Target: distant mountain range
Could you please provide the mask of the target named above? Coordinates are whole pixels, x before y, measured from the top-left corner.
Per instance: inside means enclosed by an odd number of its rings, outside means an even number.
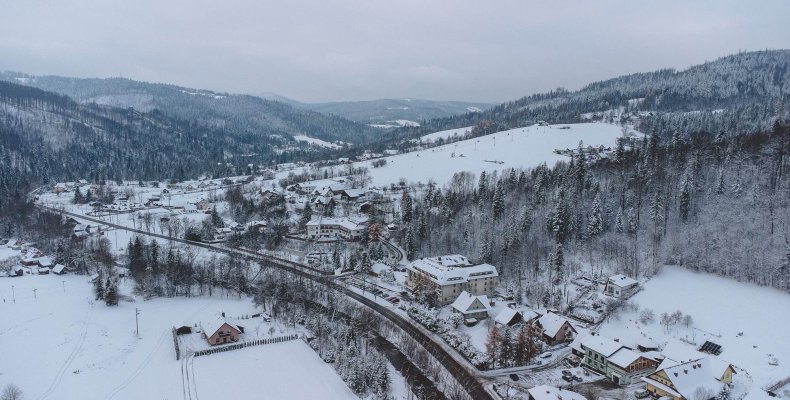
[[[141,112],[156,110],[168,116],[186,121],[204,127],[221,129],[229,136],[281,136],[289,138],[300,134],[330,142],[340,141],[355,144],[366,143],[376,139],[379,131],[364,124],[354,122],[339,116],[327,115],[296,107],[280,101],[267,100],[256,96],[222,93],[206,90],[187,88],[173,85],[143,82],[122,78],[86,79],[57,76],[35,76],[13,72],[2,72],[0,79],[65,95],[80,103],[93,103],[123,108],[132,108]]]
[[[407,98],[401,99],[383,99],[364,101],[346,101],[340,102],[306,103],[297,101],[275,93],[269,92],[258,94],[259,97],[270,100],[285,102],[295,107],[343,117],[356,122],[383,127],[399,127],[405,125],[396,121],[411,121],[419,124],[423,121],[472,112],[479,112],[494,107],[493,103],[453,101],[439,101]]]

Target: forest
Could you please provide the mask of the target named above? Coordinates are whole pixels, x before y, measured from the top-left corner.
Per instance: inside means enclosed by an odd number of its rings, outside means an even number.
[[[622,141],[611,153],[596,159],[581,142],[568,163],[475,176],[460,171],[445,189],[430,182],[419,196],[415,187],[404,192],[401,202],[401,243],[411,258],[460,253],[498,266],[501,283],[519,298],[550,307],[567,307],[569,300],[562,289],[567,277],[583,270],[596,275],[617,271],[638,278],[653,275],[662,264],[676,265],[790,291],[790,184],[787,177],[790,128],[787,121],[775,123],[768,132],[729,135],[722,133],[674,133],[667,139],[655,134],[628,146]]]

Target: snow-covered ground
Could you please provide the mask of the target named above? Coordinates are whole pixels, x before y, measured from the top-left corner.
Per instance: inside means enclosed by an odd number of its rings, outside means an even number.
[[[790,342],[787,338],[787,330],[790,326],[790,295],[775,289],[742,283],[705,273],[696,273],[679,267],[667,266],[662,268],[661,272],[644,284],[644,289],[630,300],[639,305],[642,310],[649,308],[655,312],[655,321],[645,326],[638,322],[638,313],[630,312],[624,313],[617,319],[603,324],[600,333],[611,338],[618,338],[623,344],[632,344],[642,338],[648,338],[664,346],[668,345],[687,351],[693,351],[707,340],[720,344],[723,350],[719,357],[748,372],[754,381],[747,399],[760,399],[767,395],[760,389],[790,375]],[[681,324],[670,327],[668,331],[659,323],[661,312],[670,314],[678,310],[692,317],[694,322],[690,329]],[[776,358],[778,365],[769,365],[771,358]]]
[[[420,137],[420,140],[424,142],[433,142],[439,139],[447,139],[457,137],[463,137],[466,133],[471,132],[473,126],[468,127],[446,130],[432,133],[424,136]]]
[[[222,297],[163,298],[146,301],[136,297],[135,302],[122,301],[116,308],[93,302],[92,288],[85,276],[68,275],[60,276],[49,274],[0,279],[0,388],[11,382],[21,388],[28,399],[172,399],[183,398],[181,363],[175,359],[171,327],[215,319],[224,311],[229,318],[255,313],[256,309],[248,298]],[[341,380],[336,376],[331,384],[314,379],[303,380],[304,376],[298,372],[286,378],[283,372],[282,381],[305,381],[312,385],[333,387]],[[211,390],[212,386],[226,387],[208,376],[197,380],[197,390]],[[238,361],[234,363],[236,370],[256,371],[259,380],[264,375],[259,366]],[[302,357],[304,370],[328,368],[315,356],[315,366]],[[246,386],[248,393],[264,390],[256,380],[248,380]],[[202,364],[214,363],[216,355],[195,358]],[[273,337],[293,333],[276,325]],[[139,308],[139,339],[135,333],[135,308]],[[232,352],[232,357],[242,357],[249,348]],[[122,285],[122,293],[128,293],[128,286]],[[290,357],[284,357],[278,365],[286,362]],[[201,398],[217,398],[206,395]]]
[[[295,135],[294,137],[295,141],[304,142],[317,146],[326,148],[337,149],[341,147],[339,145],[319,139],[310,137],[303,135]]]
[[[368,167],[372,180],[372,185],[383,186],[404,179],[408,182],[426,182],[431,179],[441,185],[448,183],[456,172],[466,171],[478,174],[483,171],[502,170],[517,167],[533,167],[545,162],[550,165],[560,160],[568,160],[567,156],[554,153],[554,149],[576,149],[580,141],[587,145],[615,146],[617,138],[622,136],[621,126],[603,123],[580,124],[543,126],[533,126],[509,130],[424,150],[386,157],[387,165],[374,169],[369,161],[354,163],[358,167]]]
[[[314,351],[301,340],[295,340],[286,342],[249,348],[239,351],[226,352],[194,359],[194,378],[196,382],[198,397],[208,399],[235,398],[243,399],[253,398],[286,400],[317,399],[357,399],[355,395],[338,376],[329,364],[324,363]]]

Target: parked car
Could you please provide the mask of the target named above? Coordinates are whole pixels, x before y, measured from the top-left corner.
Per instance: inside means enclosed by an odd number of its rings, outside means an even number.
[[[562,378],[564,380],[567,382],[572,382],[573,380],[573,376],[571,375],[563,375]]]
[[[573,375],[572,377],[574,381],[578,382],[582,382],[583,380],[580,376],[576,375]]]
[[[552,357],[552,353],[550,352],[544,352],[546,353],[542,353],[539,357],[543,359],[547,359]]]
[[[390,303],[394,304],[398,304],[400,301],[401,300],[397,297],[394,296],[387,299]]]
[[[562,371],[562,376],[571,376],[573,375],[570,370],[566,370],[568,369]]]
[[[638,399],[645,398],[646,398],[651,395],[650,394],[647,390],[641,389],[634,392],[634,397]]]

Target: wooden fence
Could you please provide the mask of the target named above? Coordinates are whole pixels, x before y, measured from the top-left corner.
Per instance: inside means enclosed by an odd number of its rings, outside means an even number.
[[[294,334],[285,336],[263,339],[252,340],[233,344],[220,347],[197,351],[192,355],[195,357],[214,354],[216,353],[235,350],[254,346],[270,344],[284,342],[299,339],[298,335]]]

